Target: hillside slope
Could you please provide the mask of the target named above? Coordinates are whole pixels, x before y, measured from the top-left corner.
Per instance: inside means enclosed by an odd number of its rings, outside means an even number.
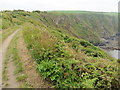
[[[21,10],[18,11],[8,12],[4,12],[3,15],[3,23],[6,23],[4,24],[3,25],[3,29],[8,27],[14,24],[18,24],[17,25],[21,24],[30,20],[32,21],[32,20],[38,23],[40,22],[44,24],[48,27],[57,28],[69,34],[78,38],[81,38],[91,42],[96,45],[97,45],[102,42],[104,42],[103,39],[106,39],[118,33],[118,25],[117,18],[118,20],[117,13],[103,13],[91,12],[69,11],[59,11],[47,12],[33,11],[32,13],[30,12],[25,12]]]
[[[112,35],[116,34],[118,32],[117,25],[118,25],[117,18],[117,13],[115,14],[110,13],[108,14],[104,13],[86,12],[81,12],[79,11],[75,13],[74,11],[68,12],[70,11],[63,12],[59,12],[55,11],[57,12],[52,12],[45,15],[44,16],[44,17],[48,22],[51,21],[50,24],[52,21],[56,27],[65,28],[63,29],[68,30],[68,33],[70,33],[75,36],[79,38],[82,38],[92,42],[98,42],[103,40],[100,38],[108,38]]]
[[[42,12],[38,11],[28,12],[21,10],[15,10],[13,11],[3,11],[3,18],[2,16],[3,22],[3,31],[4,31],[11,27],[16,26],[21,26],[23,30],[22,32],[24,40],[29,51],[32,57],[36,62],[36,66],[37,72],[41,73],[43,78],[43,79],[48,80],[52,83],[54,87],[59,88],[95,88],[99,89],[112,88],[118,88],[119,86],[118,71],[118,64],[119,66],[118,60],[115,59],[106,54],[103,50],[97,47],[90,43],[94,43],[94,44],[102,42],[100,37],[104,37],[107,36],[108,37],[113,34],[117,32],[116,24],[116,15],[112,15],[100,13],[84,12],[78,13],[46,12]],[[105,35],[102,36],[103,31]]]

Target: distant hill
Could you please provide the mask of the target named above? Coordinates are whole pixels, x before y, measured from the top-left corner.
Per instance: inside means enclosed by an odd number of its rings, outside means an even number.
[[[53,24],[54,24],[54,26],[58,27],[63,28],[73,35],[79,38],[82,38],[92,42],[96,43],[101,41],[101,38],[107,38],[111,36],[112,35],[116,34],[118,31],[118,17],[117,13],[112,13],[114,12],[109,13],[105,12],[98,12],[82,11],[52,11],[50,12],[48,13],[50,14],[45,14],[44,17],[49,22]]]
[[[25,12],[21,10],[16,10],[12,11],[3,11],[3,23],[6,23],[4,24],[3,25],[3,29],[9,27],[9,25],[18,24],[18,25],[24,23],[27,19],[27,21],[31,20],[35,20],[35,22],[41,22],[47,26],[49,27],[56,28],[60,29],[62,32],[66,32],[66,33],[76,37],[79,38],[81,38],[91,42],[91,43],[96,44],[103,43],[102,39],[100,38],[108,38],[113,35],[117,33],[118,31],[118,18],[117,13],[112,13],[114,12],[109,13],[105,12],[99,12],[81,11],[51,11],[45,12],[37,11],[29,12]]]

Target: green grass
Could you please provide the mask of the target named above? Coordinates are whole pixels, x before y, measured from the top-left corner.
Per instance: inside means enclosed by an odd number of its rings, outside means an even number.
[[[27,77],[27,75],[23,74],[22,74],[16,78],[18,82],[19,81],[25,81]]]
[[[3,11],[4,26],[3,28],[7,30],[10,27],[19,25],[23,27],[23,37],[27,46],[27,47],[31,54],[32,58],[36,60],[37,63],[36,66],[37,71],[42,74],[43,79],[49,79],[56,88],[93,88],[102,89],[111,88],[115,88],[119,86],[118,75],[118,66],[119,64],[116,59],[114,59],[109,56],[103,51],[99,48],[94,46],[93,44],[98,43],[102,42],[100,38],[107,36],[103,34],[103,32],[107,32],[108,36],[116,33],[117,29],[117,16],[109,13],[84,12],[84,11],[79,13],[79,11],[74,11],[49,12],[38,12],[40,11],[34,12],[28,12],[19,10],[16,10],[12,11]],[[18,37],[16,36],[12,45],[11,52],[13,54],[13,58],[16,66],[16,74],[24,72],[23,71],[22,64],[20,63],[20,59],[16,46],[16,42]],[[28,77],[25,75],[21,75],[17,77],[18,82],[19,81],[23,81]],[[19,86],[22,87],[29,85],[29,83],[25,82],[23,86]],[[4,38],[8,36],[7,31],[5,36],[4,34]],[[89,41],[93,43],[89,43]]]
[[[17,41],[19,37],[19,36],[18,32],[13,40],[11,50],[12,55],[13,53],[13,60],[15,64],[16,67],[15,72],[14,72],[17,77],[16,80],[20,83],[19,87],[24,88],[28,88],[32,86],[28,85],[26,79],[27,79],[27,75],[24,73],[24,69],[22,63],[21,64],[21,59],[18,53],[17,45]],[[19,33],[20,33],[20,32],[19,31]]]
[[[116,33],[118,29],[117,28],[117,13],[111,12],[112,13],[102,12],[98,12],[80,11],[57,11],[39,12],[41,11],[34,12],[36,11],[32,12],[20,11],[15,10],[13,11],[4,11],[2,12],[3,18],[2,16],[4,23],[3,21],[3,25],[8,25],[5,29],[12,26],[21,25],[25,23],[29,23],[29,22],[39,26],[41,25],[45,25],[47,27],[51,28],[58,29],[63,32],[71,35],[76,37],[80,39],[81,38],[86,40],[89,41],[93,40],[95,42],[92,44],[102,43],[101,39],[99,38],[104,37],[106,37],[107,36],[103,34],[103,32],[107,32],[108,35],[112,35]],[[60,24],[56,25],[56,23],[57,22]],[[10,25],[8,24],[10,21]],[[5,23],[6,22],[8,23]]]
[[[13,52],[12,54],[15,44],[15,43],[14,39],[15,40],[14,38],[11,42],[9,47],[8,48],[5,59],[4,63],[3,74],[3,82],[5,86],[8,85],[7,80],[9,79],[7,70],[9,67],[8,68],[8,63],[10,60],[11,59],[15,59],[14,56]],[[15,56],[18,57],[18,56],[19,55]],[[15,37],[16,39],[16,36]],[[12,58],[12,56],[13,56],[13,57]],[[17,60],[17,59],[16,58],[16,60]],[[12,60],[11,61],[12,63]]]
[[[46,27],[42,26],[44,27],[37,27],[32,24],[29,24],[29,28],[28,26],[24,26],[23,35],[26,42],[28,48],[33,58],[36,60],[37,64],[37,68],[38,72],[42,73],[42,75],[44,79],[49,78],[52,82],[53,85],[57,88],[96,88],[100,89],[111,88],[111,86],[115,88],[114,86],[115,84],[117,88],[118,86],[119,85],[114,83],[118,83],[117,68],[117,66],[118,64],[116,59],[110,58],[109,57],[106,53],[99,48],[95,46],[84,40],[80,40],[76,38],[70,36],[66,36],[66,35],[62,33],[62,35],[58,34],[55,33],[55,35],[49,31],[49,28],[45,28],[47,29],[43,31],[42,29]],[[104,65],[103,63],[104,61]]]
[[[12,43],[11,49],[12,48],[11,52],[13,55],[12,59],[13,59],[14,62],[16,67],[15,74],[19,74],[23,72],[24,71],[22,65],[21,61],[19,60],[21,60],[18,53],[17,46],[17,41],[19,37],[18,34],[17,34],[15,38],[16,39],[12,39],[15,41],[13,42]]]
[[[7,80],[8,80],[7,71],[7,67],[8,69],[7,65],[8,63],[7,59],[5,59],[4,63],[3,72],[2,70],[2,75],[3,87],[8,85]]]
[[[17,46],[17,41],[19,37],[19,34],[17,33],[14,38],[13,38],[7,51],[6,58],[5,59],[3,73],[3,78],[4,86],[6,87],[7,84],[8,86],[7,80],[9,79],[7,75],[8,74],[7,69],[10,67],[7,66],[9,59],[10,61],[10,56],[12,61],[10,62],[14,62],[16,68],[14,72],[14,74],[16,77],[16,79],[19,83],[20,84],[19,87],[23,88],[27,88],[31,87],[30,84],[28,84],[26,80],[27,78],[27,76],[24,72],[23,66],[21,62],[21,59],[18,53]]]
[[[53,13],[59,15],[71,15],[69,14],[74,15],[84,14],[88,15],[86,14],[91,15],[89,14],[93,15],[91,14],[101,15],[114,16],[118,16],[118,13],[116,12],[99,12],[89,11],[85,11],[73,10],[74,11],[70,10],[65,10],[61,11],[63,10],[59,10],[57,11],[48,11],[49,13]]]
[[[20,36],[18,36],[20,35],[18,34],[22,32],[20,31],[19,30],[19,33],[16,34],[15,38],[13,40],[12,45],[11,49],[12,47],[11,53],[13,53],[13,60],[15,64],[16,67],[15,72],[14,72],[17,77],[16,76],[16,80],[20,83],[19,88],[31,88],[32,87],[31,84],[26,81],[27,77],[28,77],[26,73],[24,71],[25,67],[24,69],[23,67],[20,56],[19,57],[19,53],[17,47],[17,41]]]
[[[2,42],[2,33],[0,33],[0,45]]]
[[[2,33],[0,33],[0,44],[10,35],[20,27],[18,26],[13,26],[15,27],[11,27],[7,29],[3,30],[2,29]]]

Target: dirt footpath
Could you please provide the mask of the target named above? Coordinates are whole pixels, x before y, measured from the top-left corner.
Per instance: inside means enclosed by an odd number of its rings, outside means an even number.
[[[20,39],[19,37],[18,42],[17,46],[19,46],[17,48],[19,52],[19,56],[21,57],[21,61],[23,65],[25,75],[26,73],[28,77],[27,80],[27,82],[31,84],[34,88],[51,88],[52,84],[51,86],[51,83],[45,80],[44,81],[42,77],[39,72],[38,74],[36,71],[36,64],[35,60],[33,60],[27,48],[26,47],[26,46],[23,39],[22,33],[20,33]]]
[[[17,30],[12,34],[5,40],[4,41],[0,46],[0,90],[2,87],[2,66],[4,61],[3,61],[5,57],[7,49],[11,41],[14,36],[20,29]]]

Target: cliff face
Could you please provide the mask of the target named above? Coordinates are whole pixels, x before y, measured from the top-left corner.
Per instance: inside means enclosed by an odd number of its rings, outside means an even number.
[[[106,39],[109,38],[114,35],[118,33],[118,18],[116,13],[105,13],[85,12],[81,12],[77,13],[73,12],[69,13],[65,12],[51,12],[47,13],[43,15],[46,20],[48,24],[52,24],[53,26],[61,28],[65,30],[72,35],[78,38],[82,38],[91,42],[97,45],[98,44],[105,41],[102,39]]]
[[[33,22],[39,24],[37,23],[42,23],[48,27],[51,28],[56,28],[60,30],[62,32],[66,33],[75,37],[84,39],[94,44],[95,45],[105,45],[106,43],[107,42],[104,40],[109,40],[110,37],[113,36],[118,33],[118,17],[117,13],[105,13],[91,12],[73,11],[61,11],[45,12],[35,11],[31,12],[19,11],[16,10],[12,12],[10,11],[8,11],[2,12],[3,18],[2,17],[3,25],[3,29],[7,28],[10,26],[16,25],[20,25],[27,22]],[[108,42],[110,41],[107,41]]]

